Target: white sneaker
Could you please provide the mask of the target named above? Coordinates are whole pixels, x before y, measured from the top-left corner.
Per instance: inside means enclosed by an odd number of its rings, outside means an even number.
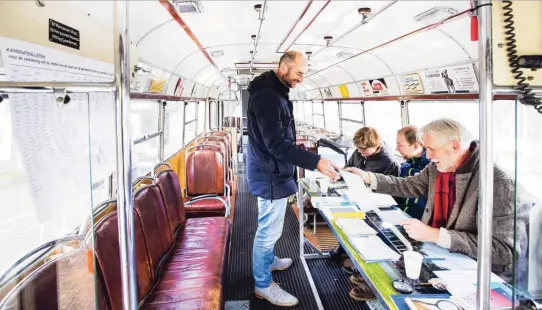
[[[271,271],[285,270],[286,269],[292,265],[293,261],[291,258],[285,258],[279,259],[279,258],[275,256],[273,264],[271,266]]]
[[[265,299],[272,304],[278,306],[296,306],[298,303],[298,299],[292,295],[280,288],[278,284],[272,282],[270,286],[264,289],[255,288],[255,293],[257,298]]]

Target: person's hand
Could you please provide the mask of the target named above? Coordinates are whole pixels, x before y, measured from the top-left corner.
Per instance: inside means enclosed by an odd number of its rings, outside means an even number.
[[[318,163],[316,168],[324,175],[330,178],[331,181],[334,182],[338,181],[340,179],[340,175],[336,169],[335,171],[335,169],[330,161],[324,158],[321,158]]]
[[[369,184],[371,180],[370,179],[369,174],[365,171],[358,168],[353,167],[349,167],[344,169],[346,171],[357,175],[360,176],[365,183]]]
[[[417,219],[408,219],[401,222],[400,225],[403,226],[409,237],[415,240],[425,242],[430,242],[437,243],[439,238],[439,234],[440,230],[429,226]]]
[[[344,164],[339,164],[332,162],[330,162],[333,167],[337,170],[342,170],[344,168]]]

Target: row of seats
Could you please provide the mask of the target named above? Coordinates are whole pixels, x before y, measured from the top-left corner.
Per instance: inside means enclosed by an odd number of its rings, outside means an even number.
[[[134,208],[134,245],[139,309],[222,309],[224,304],[223,283],[226,275],[229,255],[230,219],[223,216],[188,218],[184,207],[177,174],[165,164],[157,168],[154,178],[139,179],[134,186],[133,200]],[[96,207],[93,214],[94,230],[84,224],[77,235],[82,244],[72,251],[54,256],[34,270],[22,280],[16,278],[12,281],[15,285],[6,298],[0,299],[0,310],[49,309],[95,309],[95,305],[100,309],[114,310],[122,308],[121,260],[119,246],[117,200],[111,199]],[[94,269],[92,252],[95,256],[96,262]],[[96,296],[94,288],[96,278]]]
[[[167,167],[159,171],[150,182],[139,182],[133,193],[134,213],[135,262],[137,278],[137,292],[140,309],[221,309],[224,303],[222,287],[226,272],[229,252],[230,220],[225,216],[209,217],[187,218],[176,173]],[[105,309],[122,309],[122,289],[119,264],[120,258],[118,239],[118,224],[117,211],[115,210],[102,217],[97,213],[95,217],[100,218],[94,226],[95,240],[95,252],[101,293],[106,301]],[[116,202],[112,201],[97,210],[108,210]]]
[[[230,132],[217,130],[206,133],[196,139],[193,144],[185,149],[185,174],[186,186],[183,190],[184,194],[184,203],[188,217],[225,216],[229,216],[231,207],[232,188],[233,188],[235,162],[232,153],[232,136]]]

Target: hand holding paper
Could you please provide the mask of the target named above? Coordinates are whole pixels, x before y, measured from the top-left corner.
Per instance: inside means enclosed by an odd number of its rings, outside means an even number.
[[[369,182],[370,184],[370,179],[369,174],[365,171],[357,168],[351,167],[347,167],[349,168],[345,168],[344,171],[352,173],[357,175],[362,178],[363,181],[368,184]]]
[[[400,225],[404,227],[409,237],[415,240],[425,242],[430,242],[437,243],[439,238],[439,234],[440,230],[429,226],[417,219],[406,219],[408,220],[401,221]]]

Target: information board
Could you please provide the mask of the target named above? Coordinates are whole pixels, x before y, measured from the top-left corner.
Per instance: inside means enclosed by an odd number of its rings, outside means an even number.
[[[414,94],[424,94],[424,89],[422,81],[420,76],[417,72],[412,74],[408,74],[401,76],[401,83],[404,95],[405,94],[411,95]]]
[[[478,93],[479,87],[475,71],[472,64],[467,64],[456,66],[424,71],[422,74],[422,80],[427,92],[434,94],[441,93]]]
[[[343,84],[338,86],[340,93],[343,99],[344,98],[350,98],[348,89],[346,85]]]

